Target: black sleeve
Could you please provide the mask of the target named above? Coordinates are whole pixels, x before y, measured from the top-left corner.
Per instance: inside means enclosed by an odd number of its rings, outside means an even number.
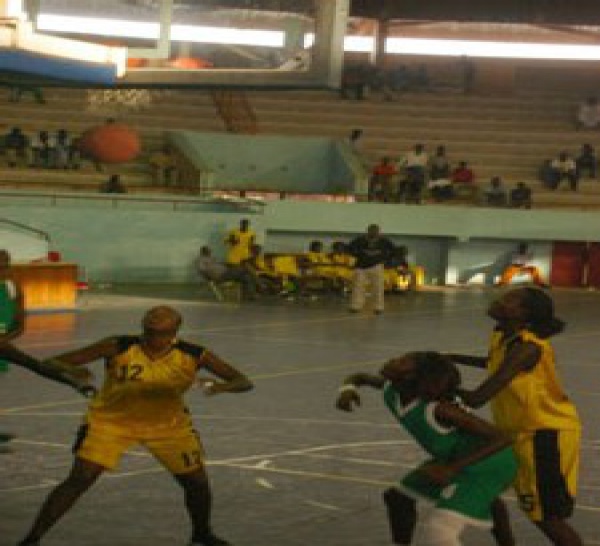
[[[196,358],[200,359],[206,350],[203,346],[198,345],[184,341],[178,341],[175,347],[185,353]]]
[[[133,345],[140,343],[140,336],[117,336],[115,339],[117,344],[118,352],[117,354],[121,354],[125,352]]]

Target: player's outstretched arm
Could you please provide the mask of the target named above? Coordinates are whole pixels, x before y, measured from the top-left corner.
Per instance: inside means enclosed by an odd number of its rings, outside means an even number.
[[[221,380],[216,382],[208,378],[198,378],[206,394],[211,395],[229,392],[236,393],[245,392],[253,389],[254,385],[248,377],[238,370],[210,351],[205,350],[199,358],[199,366],[207,370],[217,377]]]
[[[336,407],[341,410],[351,412],[355,406],[360,406],[361,402],[358,387],[363,386],[368,386],[381,390],[385,384],[385,380],[382,376],[359,372],[351,375],[346,378],[339,390],[338,397],[336,401]]]

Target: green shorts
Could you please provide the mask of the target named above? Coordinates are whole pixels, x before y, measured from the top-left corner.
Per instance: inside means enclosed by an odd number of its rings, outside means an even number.
[[[493,501],[512,484],[517,468],[516,458],[511,448],[507,448],[481,461],[462,470],[451,483],[441,486],[430,482],[420,471],[421,467],[433,462],[440,462],[431,460],[404,476],[400,483],[400,490],[411,497],[428,501],[434,504],[437,509],[447,510],[462,515],[469,524],[487,527],[491,527],[491,513],[490,509]]]

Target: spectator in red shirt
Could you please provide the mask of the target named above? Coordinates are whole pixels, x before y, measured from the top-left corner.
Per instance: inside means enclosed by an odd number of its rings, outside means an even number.
[[[468,166],[466,161],[461,161],[456,169],[452,172],[451,179],[452,184],[455,190],[455,194],[468,194],[469,197],[474,197],[476,193],[477,189],[475,185],[475,179],[473,171]]]
[[[369,196],[369,201],[376,201],[391,202],[394,193],[394,178],[397,174],[397,169],[394,163],[390,157],[387,156],[382,158],[381,162],[374,167],[373,174],[370,181]]]

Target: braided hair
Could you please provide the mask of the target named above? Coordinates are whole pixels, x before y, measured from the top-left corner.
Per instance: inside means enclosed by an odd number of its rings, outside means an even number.
[[[554,306],[553,301],[550,296],[543,291],[536,288],[528,287],[523,289],[523,299],[522,303],[526,313],[526,319],[530,330],[540,338],[545,339],[550,337],[563,331],[565,327],[565,322],[554,316]]]

